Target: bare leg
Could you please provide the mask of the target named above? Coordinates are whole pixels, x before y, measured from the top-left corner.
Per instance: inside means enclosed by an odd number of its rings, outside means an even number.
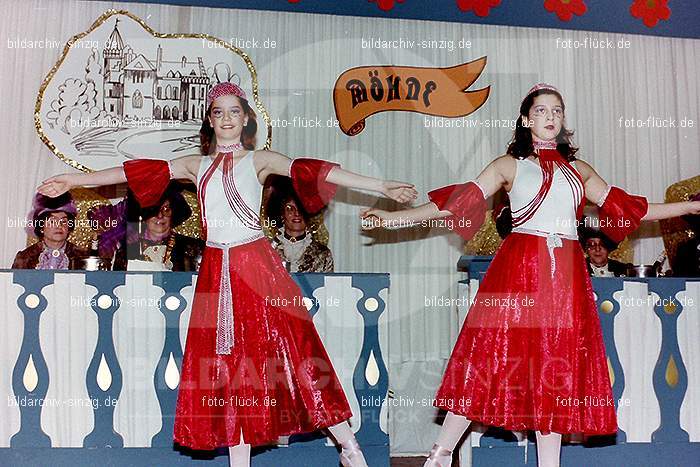
[[[247,444],[244,444],[243,435],[241,430],[240,437],[240,443],[235,446],[229,447],[229,455],[230,467],[250,467],[250,455],[251,445]]]
[[[447,412],[441,431],[436,441],[436,444],[451,451],[455,448],[457,444],[471,423],[466,417],[451,412]]]
[[[537,447],[537,453],[538,467],[559,467],[560,465],[561,434],[555,433],[551,433],[547,435],[543,435],[540,431],[536,431]]]
[[[448,412],[443,423],[440,433],[432,450],[429,457],[425,462],[424,467],[450,467],[452,462],[452,452],[464,434],[471,422],[466,417]]]
[[[348,467],[367,467],[367,464],[360,447],[347,421],[341,423],[327,428],[337,443],[342,448],[340,456],[340,461],[343,466]]]

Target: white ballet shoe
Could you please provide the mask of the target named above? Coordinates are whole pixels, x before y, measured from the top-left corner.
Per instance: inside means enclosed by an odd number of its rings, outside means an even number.
[[[452,463],[452,452],[436,444],[435,444],[430,452],[430,454],[423,467],[451,467]]]
[[[368,467],[365,459],[358,442],[354,437],[353,439],[341,444],[342,449],[340,455],[340,462],[343,467]]]

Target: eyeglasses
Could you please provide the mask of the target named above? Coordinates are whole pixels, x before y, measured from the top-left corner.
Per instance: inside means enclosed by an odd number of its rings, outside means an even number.
[[[165,217],[171,217],[172,215],[172,210],[170,206],[168,205],[164,205],[160,208],[159,213],[159,214]]]
[[[605,245],[603,243],[597,242],[587,242],[586,244],[586,248],[589,249],[606,249]]]
[[[289,213],[296,214],[298,214],[299,210],[298,209],[295,205],[290,204],[286,204],[284,207],[285,211]]]

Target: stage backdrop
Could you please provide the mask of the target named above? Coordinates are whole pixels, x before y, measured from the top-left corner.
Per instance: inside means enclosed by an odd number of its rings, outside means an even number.
[[[248,52],[257,69],[261,101],[270,114],[274,149],[294,157],[315,156],[341,163],[345,168],[369,175],[411,181],[422,194],[419,203],[426,200],[425,193],[433,188],[474,178],[487,163],[505,151],[522,96],[532,84],[545,80],[561,88],[566,100],[567,125],[576,130],[575,141],[581,148],[580,157],[593,165],[605,180],[660,202],[668,185],[700,172],[698,117],[700,102],[697,76],[700,59],[700,43],[696,40],[585,32],[400,20],[359,18],[123,3],[34,0],[30,2],[1,1],[2,73],[0,127],[6,143],[0,166],[4,188],[0,211],[7,224],[0,232],[3,265],[9,266],[16,251],[25,246],[25,231],[19,225],[29,209],[35,186],[52,174],[75,170],[56,157],[37,136],[34,126],[35,102],[43,79],[60,56],[67,39],[89,28],[108,8],[127,9],[160,33],[208,33]],[[432,297],[456,298],[456,265],[463,244],[458,237],[439,228],[360,234],[357,213],[366,204],[395,209],[395,205],[367,194],[340,190],[327,218],[337,271],[391,272],[392,289],[389,365],[394,392],[399,394],[416,384],[437,386],[441,370],[460,325],[455,308],[430,305]],[[352,67],[375,65],[446,67],[471,61],[486,55],[486,68],[472,88],[492,87],[488,100],[478,111],[463,119],[445,120],[408,112],[388,112],[372,116],[362,134],[346,137],[335,124],[332,91],[337,76]],[[636,262],[651,262],[662,249],[658,227],[651,223],[640,231],[634,244]],[[397,369],[428,362],[435,376],[416,382]],[[430,418],[408,421],[425,441],[439,429]],[[428,451],[428,441],[398,445],[399,450]]]

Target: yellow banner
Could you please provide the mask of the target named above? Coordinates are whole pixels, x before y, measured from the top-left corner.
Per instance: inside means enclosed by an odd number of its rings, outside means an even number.
[[[407,111],[436,116],[449,117],[461,117],[471,114],[485,103],[489,95],[490,87],[471,91],[466,90],[478,79],[486,64],[486,56],[473,61],[448,68],[439,68],[388,66],[366,66],[349,69],[340,75],[335,84],[333,96],[335,109],[340,128],[346,135],[353,136],[358,134],[365,128],[365,118],[384,111]]]

